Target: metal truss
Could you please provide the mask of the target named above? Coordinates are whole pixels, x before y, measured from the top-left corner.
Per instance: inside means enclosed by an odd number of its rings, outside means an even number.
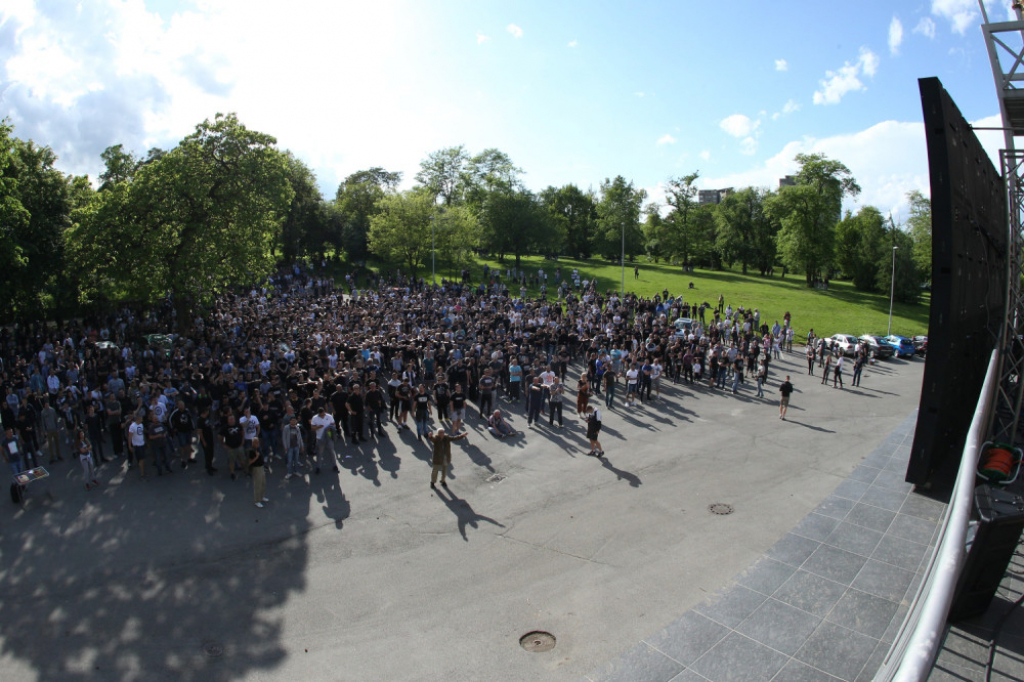
[[[1022,406],[1024,402],[1024,353],[1024,151],[1010,150],[1000,151],[1002,175],[1007,187],[1008,217],[1007,285],[1006,310],[1000,342],[1000,366],[990,432],[993,441],[1014,445],[1024,440],[1018,433]]]
[[[1007,149],[1014,149],[1014,136],[1024,135],[1024,15],[1022,11],[1024,5],[1018,0],[1012,3],[1012,8],[1017,17],[1017,21],[994,22],[990,24],[984,0],[978,0],[983,18],[982,29],[989,55],[1001,112]]]

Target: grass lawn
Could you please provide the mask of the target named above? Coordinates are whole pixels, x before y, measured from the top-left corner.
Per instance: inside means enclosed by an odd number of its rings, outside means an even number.
[[[652,296],[666,290],[692,303],[708,302],[715,306],[721,293],[727,305],[759,308],[762,321],[770,325],[777,319],[781,324],[784,313],[789,312],[799,340],[812,326],[818,336],[829,336],[835,333],[864,334],[887,334],[889,303],[888,295],[857,291],[850,282],[831,281],[828,291],[807,288],[802,275],[763,277],[755,273],[744,275],[738,269],[715,271],[698,269],[692,273],[682,273],[678,266],[640,262],[640,278],[634,280],[633,265],[626,262],[625,289],[643,296]],[[537,256],[522,258],[521,267],[534,274],[539,266],[548,274],[548,295],[553,298],[556,290],[553,277],[556,266],[561,266],[564,279],[576,267],[583,279],[597,278],[599,291],[620,290],[620,266],[600,259],[578,260],[563,258],[553,261]],[[892,333],[907,336],[927,334],[930,296],[924,291],[921,302],[913,305],[896,303],[893,309]],[[503,264],[495,260],[480,259],[472,269],[473,281],[479,281],[484,263],[503,272],[514,265],[514,258],[507,258]],[[417,274],[430,280],[430,265]],[[438,269],[437,276],[451,276],[450,271]],[[529,295],[538,295],[538,287],[531,287]],[[519,287],[510,287],[517,296]],[[694,290],[687,289],[690,282],[694,284]]]

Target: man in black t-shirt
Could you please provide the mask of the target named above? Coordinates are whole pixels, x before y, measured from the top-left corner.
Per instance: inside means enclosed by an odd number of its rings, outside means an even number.
[[[242,426],[238,424],[234,413],[229,413],[220,430],[220,436],[221,442],[227,453],[229,472],[232,480],[236,479],[235,466],[245,469],[246,463],[243,450],[244,438],[244,432]]]
[[[452,419],[452,433],[458,433],[465,419],[465,409],[467,397],[463,391],[461,383],[456,383],[451,399]]]
[[[779,390],[781,395],[780,404],[780,419],[785,420],[785,416],[789,405],[790,396],[794,389],[790,381],[790,376],[787,374],[785,381],[780,385]]]
[[[488,367],[479,381],[479,406],[481,418],[486,419],[490,413],[493,407],[493,393],[496,385],[496,381],[492,375],[492,370]]]
[[[345,408],[348,417],[349,427],[349,432],[351,435],[353,444],[356,444],[367,439],[363,434],[364,412],[364,400],[360,384],[353,384]]]

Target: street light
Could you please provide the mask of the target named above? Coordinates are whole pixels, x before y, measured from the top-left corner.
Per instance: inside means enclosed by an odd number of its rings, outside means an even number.
[[[622,222],[622,240],[621,265],[621,289],[620,296],[622,301],[624,302],[624,244],[625,222]]]
[[[891,282],[890,305],[888,328],[888,335],[891,335],[892,319],[894,293],[895,271],[895,259],[898,246],[894,245],[892,248],[893,257],[892,264],[892,277]]]

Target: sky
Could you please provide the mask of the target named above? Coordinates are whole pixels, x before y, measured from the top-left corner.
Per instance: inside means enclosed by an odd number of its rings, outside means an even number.
[[[847,208],[871,205],[905,220],[907,191],[930,193],[918,78],[938,76],[967,119],[979,126],[999,126],[998,105],[976,0],[787,0],[776,2],[617,1],[307,0],[4,0],[0,13],[0,115],[15,125],[14,135],[55,149],[61,171],[97,177],[102,170],[101,151],[116,143],[141,156],[151,147],[171,148],[205,119],[234,111],[247,127],[272,135],[313,170],[328,200],[346,175],[375,166],[404,173],[403,187],[412,187],[420,162],[432,151],[463,144],[472,153],[500,148],[524,171],[523,182],[534,191],[570,183],[597,191],[602,181],[621,175],[662,203],[667,180],[699,171],[699,188],[778,187],[778,178],[795,171],[797,153],[822,153],[847,165],[863,190]],[[1011,19],[1010,0],[987,1],[990,21]],[[979,133],[991,154],[998,155],[1002,134]]]

